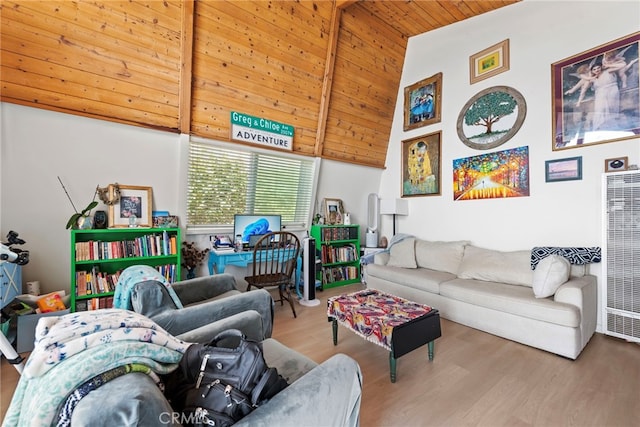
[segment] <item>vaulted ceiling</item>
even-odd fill
[[[70,2],[63,0],[2,1],[1,6],[1,101],[228,141],[234,140],[230,134],[230,112],[236,111],[294,126],[294,153],[383,168],[408,38],[465,19],[512,4],[520,0],[334,1],[219,1],[215,0]]]

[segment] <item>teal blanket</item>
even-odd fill
[[[40,320],[37,327],[35,347],[27,362],[3,422],[3,426],[49,425],[54,421],[59,409],[71,392],[94,376],[126,364],[142,364],[159,374],[165,374],[174,370],[189,344],[175,338],[144,316],[127,310],[108,309],[102,310],[74,313],[58,317],[48,317]]]

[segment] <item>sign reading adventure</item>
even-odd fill
[[[294,133],[294,127],[289,125],[280,123],[270,120],[232,111],[231,114],[231,139],[291,151]]]

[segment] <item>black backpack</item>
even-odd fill
[[[218,427],[230,426],[248,414],[288,385],[285,379],[275,369],[267,366],[263,356],[261,344],[247,339],[240,330],[230,329],[219,334],[208,344],[191,344],[185,353],[177,369],[166,378],[165,393],[174,410],[182,413],[181,423],[185,425],[214,425]]]

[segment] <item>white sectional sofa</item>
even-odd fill
[[[545,258],[532,271],[530,250],[503,252],[476,247],[465,241],[451,242],[435,242],[410,237],[392,245],[389,250],[375,254],[373,262],[364,266],[367,286],[437,308],[442,317],[480,330],[572,359],[576,359],[595,331],[597,318],[597,285],[595,276],[586,274],[588,265],[573,265],[565,258],[554,254]]]

